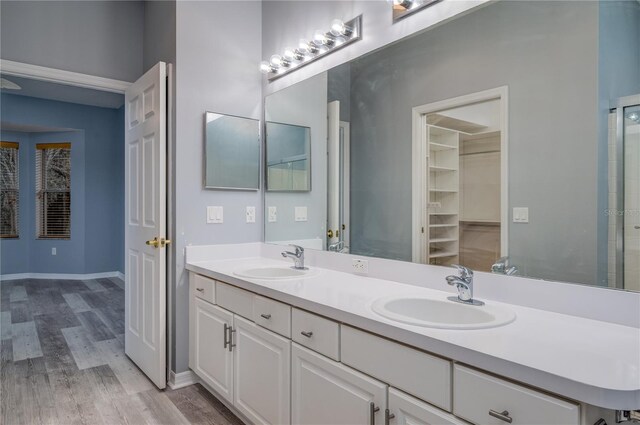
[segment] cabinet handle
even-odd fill
[[[513,419],[509,416],[509,412],[507,410],[501,411],[503,412],[498,412],[494,410],[490,409],[489,411],[489,415],[493,417],[508,423],[512,423]]]
[[[269,320],[271,318],[271,314],[261,314],[260,316],[267,320]]]
[[[228,329],[229,331],[231,328],[230,326],[225,323],[224,326],[224,337],[223,335],[224,343],[224,347],[225,349],[228,347],[229,343],[229,341],[227,337],[228,333]]]
[[[389,409],[385,409],[385,425],[389,425],[390,420],[394,418],[395,418],[395,414],[392,413],[391,414]]]
[[[370,425],[375,425],[375,413],[379,411],[381,409],[380,408],[375,406],[374,402],[370,402],[369,406],[370,420]]]
[[[232,352],[232,349],[237,345],[233,343],[233,334],[237,331],[230,326],[229,327],[229,352]]]
[[[306,337],[309,338],[311,338],[313,336],[313,332],[311,331],[302,331],[301,334]]]
[[[196,288],[196,290],[200,292],[204,292],[204,288]]]

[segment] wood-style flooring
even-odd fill
[[[25,280],[5,281],[0,284],[0,325],[1,329],[0,392],[0,422],[5,425],[57,424],[118,425],[185,424],[242,425],[241,421],[199,384],[176,390],[159,391],[124,353],[124,285],[121,280],[110,278],[84,281],[58,280]]]

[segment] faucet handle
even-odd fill
[[[463,279],[471,278],[473,275],[473,271],[470,269],[464,266],[456,264],[452,264],[452,267],[456,268],[460,274],[460,277]]]
[[[294,244],[293,244],[288,245],[292,247],[296,250],[295,251],[296,256],[299,256],[303,254],[304,252],[304,248],[301,246]]]

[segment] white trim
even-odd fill
[[[63,70],[18,62],[8,60],[4,59],[0,59],[0,71],[4,74],[67,85],[115,93],[124,94],[126,89],[132,84],[129,82]]]
[[[46,279],[69,280],[88,280],[92,279],[116,277],[124,280],[124,274],[118,271],[113,271],[109,272],[84,274],[67,274],[45,273],[28,273],[8,274],[0,275],[0,281],[5,281],[23,279]]]
[[[200,382],[199,378],[193,371],[189,370],[188,371],[182,372],[176,374],[174,371],[170,371],[169,376],[169,380],[167,384],[172,390],[174,390],[195,384]]]
[[[412,261],[424,263],[426,257],[422,249],[427,230],[421,234],[421,228],[426,225],[426,173],[422,171],[426,169],[425,140],[426,118],[427,114],[489,100],[500,99],[501,103],[500,113],[501,135],[501,256],[508,256],[508,231],[509,227],[508,180],[508,139],[509,135],[508,120],[508,86],[503,86],[487,90],[415,107],[412,110],[412,123],[413,131],[412,150]],[[420,180],[419,186],[413,183]]]

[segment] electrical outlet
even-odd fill
[[[277,220],[277,207],[273,206],[269,206],[268,209],[268,222],[276,222]]]
[[[247,206],[246,209],[246,222],[249,223],[255,223],[256,219],[256,207],[254,206]]]
[[[56,254],[57,256],[57,249],[56,247],[52,247],[51,250],[51,255],[55,256]]]
[[[294,218],[296,222],[306,222],[307,220],[307,207],[305,206],[299,206],[294,208]]]
[[[352,262],[352,268],[353,272],[361,274],[368,274],[369,270],[369,267],[368,260],[360,259],[353,259]]]

